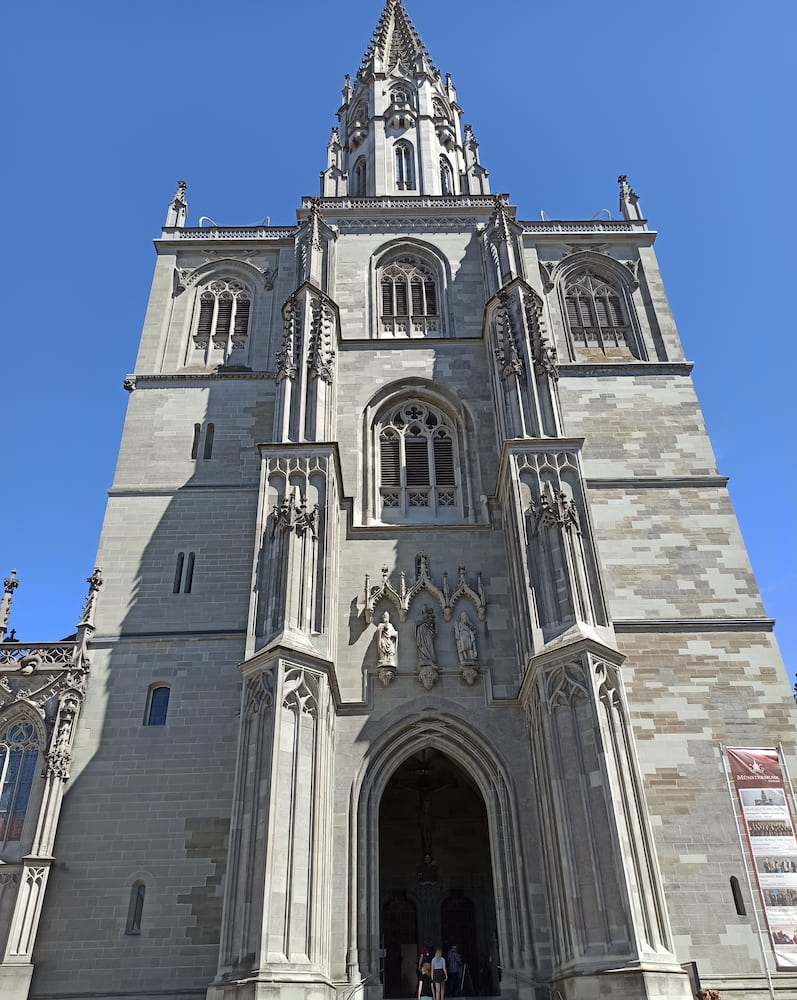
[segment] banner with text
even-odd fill
[[[788,793],[777,750],[765,748],[725,748],[733,784],[739,797],[744,828],[778,970],[797,970],[797,838]]]

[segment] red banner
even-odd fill
[[[788,791],[777,750],[765,748],[725,748],[731,777],[739,798],[744,829],[778,970],[797,970],[797,840]]]

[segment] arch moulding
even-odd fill
[[[382,795],[390,779],[403,762],[422,749],[433,748],[447,755],[472,778],[484,801],[487,817],[501,963],[506,973],[515,969],[526,982],[533,980],[536,965],[525,888],[528,883],[515,790],[509,770],[494,747],[473,731],[473,725],[450,714],[421,712],[386,731],[366,752],[351,787],[349,841],[349,879],[347,972],[350,983],[366,980],[365,995],[372,1000],[382,997],[379,979],[379,939],[381,904],[379,880],[379,812]]]

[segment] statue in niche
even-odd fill
[[[463,611],[454,624],[454,632],[459,660],[461,666],[472,664],[477,661],[476,640],[475,632],[467,614]]]
[[[416,642],[419,664],[420,668],[428,665],[435,666],[435,651],[436,625],[434,612],[430,605],[425,605],[420,617],[417,621],[415,627]]]
[[[398,633],[390,620],[389,613],[385,612],[382,617],[382,621],[377,627],[377,640],[378,652],[377,667],[397,667],[397,660]]]
[[[398,632],[391,622],[388,612],[384,612],[381,623],[377,626],[377,660],[378,676],[383,685],[388,686],[394,678],[397,666]]]

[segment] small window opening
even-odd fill
[[[125,934],[130,935],[139,935],[141,932],[141,926],[146,888],[143,882],[137,881],[132,886]]]
[[[191,460],[196,460],[198,456],[201,430],[201,424],[195,422],[194,427],[193,442],[191,452]]]
[[[151,688],[148,695],[147,706],[145,712],[144,725],[149,726],[162,726],[166,724],[170,694],[170,689],[168,685],[158,685]]]
[[[730,876],[730,885],[737,915],[746,916],[746,909],[738,878],[735,876]]]
[[[185,552],[179,552],[177,556],[173,586],[173,593],[191,593],[196,559],[196,554],[193,552],[188,553],[187,560]]]
[[[181,589],[183,569],[184,565],[185,555],[182,551],[177,556],[176,566],[173,587],[173,593],[179,593]]]
[[[215,431],[215,427],[214,423],[208,423],[205,434],[205,439],[203,455],[203,459],[208,460],[211,458]]]

